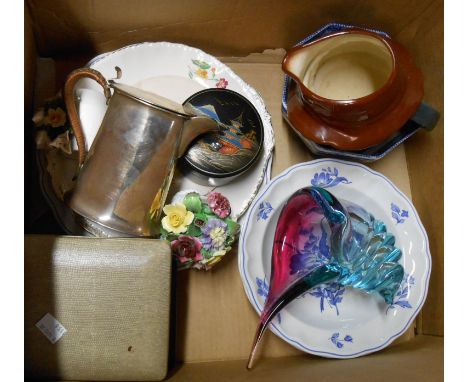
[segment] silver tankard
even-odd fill
[[[69,75],[64,87],[64,97],[71,125],[78,144],[80,169],[74,190],[66,198],[67,204],[79,215],[115,232],[117,236],[152,236],[156,235],[154,222],[159,219],[172,179],[176,160],[183,154],[193,139],[204,133],[211,131],[218,131],[218,125],[216,121],[207,117],[195,115],[181,105],[158,95],[130,86],[106,80],[98,71],[88,68],[82,68],[74,71]],[[83,77],[94,79],[103,87],[108,107],[98,132],[88,152],[74,98],[74,85]]]

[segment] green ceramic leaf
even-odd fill
[[[206,215],[202,213],[195,213],[194,216],[194,224],[198,225],[199,226],[203,226],[207,221],[208,220]],[[201,224],[196,224],[197,221],[201,221],[203,223]]]
[[[227,223],[228,233],[229,235],[234,237],[235,236],[236,236],[239,231],[240,227],[240,225],[236,222],[233,220],[229,218],[226,218],[225,221],[226,225]]]
[[[195,237],[197,237],[201,235],[201,229],[193,224],[191,224],[188,228],[184,235]]]
[[[230,246],[235,240],[235,237],[230,235],[228,235],[226,239],[226,243],[225,241],[226,246]],[[226,249],[227,251],[227,248]]]
[[[189,260],[189,261],[184,262],[186,263],[180,263],[182,262],[178,261],[178,270],[181,270],[188,269],[192,266],[193,262],[194,261]]]
[[[162,239],[166,239],[166,238],[169,234],[169,232],[165,230],[165,229],[161,227],[160,230],[160,238]]]
[[[178,237],[179,236],[173,233],[169,232],[163,228],[161,226],[160,231],[160,239],[163,239],[171,242],[172,241],[176,240]]]
[[[203,207],[203,208],[202,212],[208,216],[213,216],[213,212],[211,210],[208,205],[204,204]]]
[[[210,259],[212,257],[212,253],[204,248],[202,248],[201,252],[204,258],[206,259]]]
[[[198,213],[202,211],[202,203],[199,194],[194,192],[192,192],[187,194],[184,198],[183,202],[187,209],[195,213]]]

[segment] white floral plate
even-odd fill
[[[225,87],[239,93],[248,99],[256,108],[263,122],[264,132],[263,152],[257,161],[248,171],[227,184],[215,188],[230,200],[233,210],[233,217],[238,219],[245,213],[260,187],[270,179],[271,162],[274,145],[274,134],[270,116],[261,97],[251,86],[246,83],[227,66],[212,56],[198,49],[180,44],[165,42],[155,42],[132,45],[98,56],[89,62],[88,66],[101,72],[107,80],[116,77],[116,66],[122,70],[122,76],[118,81],[154,92],[180,103],[199,90],[212,87]],[[52,155],[40,161],[50,172],[51,184],[42,185],[46,196],[53,206],[55,215],[67,231],[76,231],[70,212],[61,205],[61,196],[72,184],[74,173],[74,163],[63,163],[62,156]],[[76,86],[77,103],[87,145],[90,146],[98,130],[106,110],[105,100],[100,85],[89,79],[81,79]],[[194,190],[203,195],[213,190],[213,187],[198,185],[177,172],[170,189],[171,194],[187,189]],[[73,146],[76,152],[76,141]]]
[[[293,166],[276,177],[260,191],[247,213],[240,236],[238,265],[248,299],[260,315],[268,290],[272,244],[277,221],[283,205],[295,190],[312,185],[325,187],[337,197],[354,202],[364,207],[387,226],[388,231],[396,236],[396,245],[404,252],[400,262],[405,270],[405,277],[392,305],[388,307],[379,295],[368,295],[356,290],[330,285],[324,285],[314,288],[292,302],[281,311],[269,326],[273,332],[293,346],[308,353],[331,358],[352,358],[377,351],[387,346],[396,338],[405,332],[421,308],[426,298],[431,266],[431,259],[427,236],[414,207],[405,195],[387,178],[363,165],[339,160],[321,159]]]

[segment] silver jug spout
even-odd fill
[[[177,156],[179,158],[183,156],[191,142],[198,137],[203,134],[210,132],[219,132],[219,125],[217,121],[213,119],[203,116],[194,116],[189,119],[185,121],[182,133]]]

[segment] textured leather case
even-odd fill
[[[79,380],[135,381],[160,380],[166,376],[168,364],[171,273],[171,256],[168,242],[150,239],[106,239],[82,237],[67,237],[26,235],[25,240],[25,371],[27,376]],[[56,318],[68,331],[53,345],[35,324],[48,313]]]

